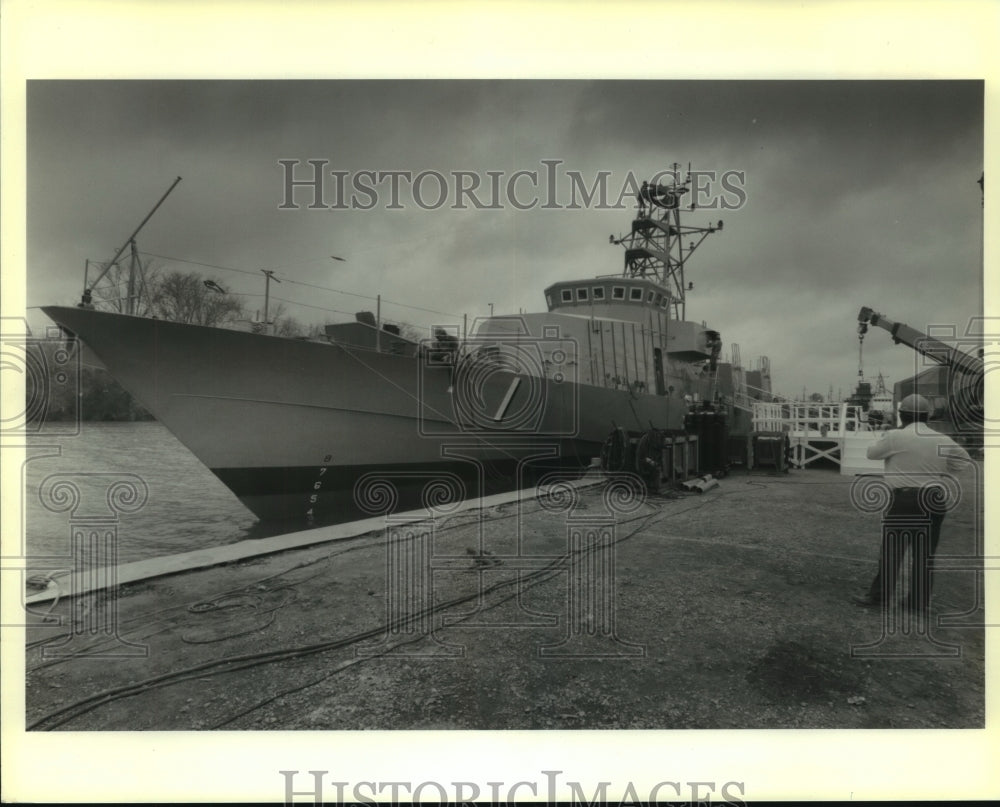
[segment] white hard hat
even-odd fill
[[[932,408],[926,398],[918,394],[912,394],[907,396],[900,402],[899,411],[902,412],[917,414],[930,414]]]

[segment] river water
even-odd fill
[[[255,516],[205,467],[159,423],[83,423],[79,435],[65,437],[53,432],[29,437],[23,485],[25,494],[24,528],[28,556],[64,556],[69,554],[71,527],[89,517],[116,522],[118,562],[127,562],[225,544],[265,535]],[[108,507],[107,490],[118,480],[126,480],[148,491],[145,503],[133,511],[126,498],[117,513]],[[71,502],[59,496],[70,488],[80,492],[77,505],[61,510],[59,505]]]
[[[152,422],[83,423],[78,434],[67,435],[63,424],[50,424],[42,434],[29,436],[22,482],[24,494],[24,551],[29,558],[60,558],[63,565],[78,562],[87,567],[131,562],[305,529],[301,521],[262,523],[160,423]],[[116,557],[111,558],[103,547],[74,553],[71,535],[82,526],[86,535],[113,535]],[[488,480],[487,494],[512,488],[507,478]],[[131,505],[127,494],[136,489],[144,501]],[[5,540],[5,553],[18,555],[12,541]]]

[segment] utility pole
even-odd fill
[[[262,273],[264,274],[266,279],[265,290],[264,321],[264,325],[268,333],[270,332],[269,309],[269,289],[270,281],[273,280],[278,283],[282,282],[274,277],[273,270],[267,270],[261,269]]]
[[[135,239],[130,240],[131,249],[130,264],[127,291],[126,313],[130,315],[135,315],[137,308],[136,303],[138,299],[138,292],[136,286],[136,274],[139,273],[139,278],[143,287],[145,286],[142,274],[142,268]]]

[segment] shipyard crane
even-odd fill
[[[886,329],[896,344],[902,343],[924,356],[949,369],[949,418],[958,429],[981,432],[983,421],[983,388],[984,364],[981,353],[977,356],[966,353],[900,322],[894,321],[868,307],[862,307],[858,316],[858,328],[859,340],[863,340],[869,325]]]

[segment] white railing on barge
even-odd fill
[[[792,455],[791,463],[801,469],[818,460],[827,459],[840,465],[841,474],[848,475],[883,471],[883,462],[868,460],[866,456],[867,447],[880,437],[882,431],[872,429],[867,414],[860,407],[843,403],[784,401],[753,401],[752,406],[754,431],[788,433]]]

